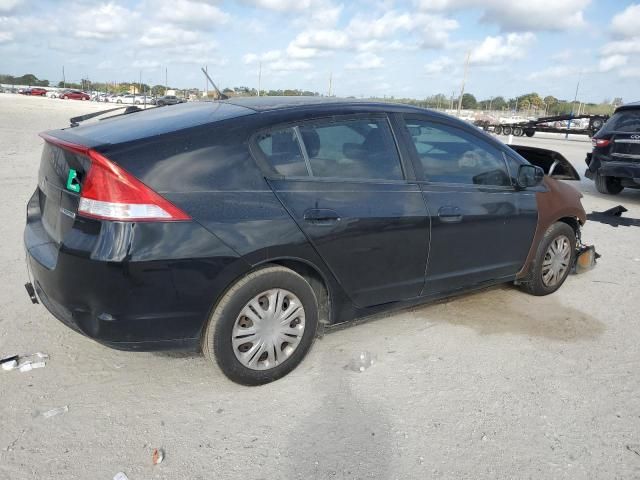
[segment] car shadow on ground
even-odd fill
[[[596,338],[605,331],[605,325],[597,319],[582,311],[562,303],[556,294],[543,297],[535,297],[522,292],[512,285],[501,285],[407,309],[371,316],[342,327],[347,328],[353,325],[385,319],[403,312],[409,313],[414,318],[422,322],[426,320],[435,323],[447,323],[472,328],[482,335],[507,334],[542,337],[554,340],[567,341]]]

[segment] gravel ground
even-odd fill
[[[4,280],[0,295],[0,356],[42,351],[51,355],[46,367],[26,373],[0,371],[0,479],[111,479],[119,470],[136,479],[450,478],[640,478],[640,317],[638,313],[640,228],[614,227],[590,221],[584,230],[584,240],[594,243],[603,256],[595,270],[569,279],[557,293],[539,299],[506,285],[448,301],[386,315],[354,327],[332,333],[317,341],[309,356],[290,376],[264,387],[248,388],[233,384],[197,354],[128,353],[109,350],[67,329],[40,307],[31,304],[22,286],[26,280],[22,239],[26,201],[34,189],[42,141],[35,135],[42,130],[66,126],[70,116],[106,107],[95,103],[0,95],[0,234],[5,246],[0,252],[0,264]],[[596,192],[591,181],[579,182],[587,212],[624,204],[629,218],[640,218],[640,190],[606,198]],[[556,135],[538,135],[520,142],[559,150],[583,173],[585,153],[591,148],[586,138],[564,139]],[[363,350],[377,355],[376,364],[359,374],[343,367]],[[155,446],[166,450],[165,462],[153,467],[150,457]],[[42,412],[67,405],[69,411],[47,419]]]

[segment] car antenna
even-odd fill
[[[216,92],[217,96],[219,100],[225,100],[229,99],[229,97],[220,92],[220,91],[207,72],[204,68],[201,68],[201,69],[203,73],[211,84]]]
[[[135,112],[143,110],[135,106],[121,106],[113,108],[96,112],[75,117],[70,118],[70,127],[75,127],[79,126],[80,122],[111,112],[125,108],[126,110],[122,113],[124,114],[134,113]],[[107,118],[112,118],[111,116]]]

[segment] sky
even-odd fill
[[[149,84],[164,84],[165,68],[170,86],[181,88],[206,86],[200,67],[205,66],[219,87],[258,86],[258,71],[261,64],[261,88],[268,89],[297,88],[327,94],[332,76],[332,93],[339,96],[387,96],[421,98],[439,93],[449,96],[460,91],[466,56],[470,57],[465,91],[474,94],[479,100],[499,95],[512,97],[532,91],[572,101],[579,81],[578,100],[594,103],[621,96],[625,102],[639,100],[636,91],[640,78],[640,3],[616,0],[283,0],[132,0],[128,1],[72,0],[0,0],[0,73],[16,75],[31,73],[56,83],[62,79],[63,64],[67,81],[80,81],[82,77],[97,81],[142,81]]]

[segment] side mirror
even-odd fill
[[[518,170],[517,183],[518,187],[524,189],[529,187],[533,187],[541,184],[544,177],[544,171],[542,168],[529,164],[520,165]]]

